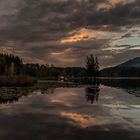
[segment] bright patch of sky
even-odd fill
[[[110,45],[113,46],[117,45],[120,46],[126,45],[127,46],[135,46],[140,45],[140,38],[139,40],[140,34],[140,28],[138,27],[133,27],[135,28],[130,28],[127,32],[119,33],[112,33],[112,40],[110,41]],[[128,36],[126,35],[129,34]]]
[[[122,47],[114,46],[115,47],[111,47],[103,48],[102,50],[106,51],[115,50],[113,51],[117,50],[115,51],[119,50],[123,50],[127,48],[126,47]]]
[[[131,48],[129,49],[131,50],[140,50],[140,46],[136,46]]]
[[[116,44],[121,46],[122,45],[127,45],[125,44],[133,46],[138,45],[140,44],[140,40],[139,37],[131,37],[129,38],[125,38],[118,40],[112,42],[111,44],[112,46],[116,45]]]

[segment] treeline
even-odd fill
[[[64,68],[52,66],[47,65],[31,64],[24,64],[23,67],[23,74],[26,75],[27,75],[40,78],[43,79],[43,78],[47,78],[51,80],[55,79],[62,76],[67,77],[79,77],[86,76],[86,69],[81,67],[68,67]]]
[[[140,77],[140,68],[138,67],[125,67],[121,68],[110,68],[102,70],[101,73],[102,77]]]
[[[48,64],[44,65],[34,64],[23,64],[22,59],[17,56],[5,54],[0,54],[0,75],[10,76],[19,75],[26,75],[34,77],[42,78],[46,78],[46,77],[51,79],[55,79],[59,77],[59,76],[70,77],[84,77],[89,76],[93,77],[94,76],[98,76],[99,74],[99,66],[97,57],[95,57],[92,55],[88,56],[86,59],[86,67],[66,67],[64,68],[60,67],[56,67],[52,65],[50,67]]]
[[[136,57],[136,58],[131,59],[125,62],[115,66],[114,67],[106,68],[102,70],[101,69],[101,73],[102,77],[140,77],[140,57]]]
[[[7,76],[11,75],[9,76],[15,75],[19,75],[21,74],[22,66],[23,66],[22,59],[21,59],[17,56],[5,54],[0,54],[0,75],[9,75]]]

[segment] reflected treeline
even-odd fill
[[[86,94],[85,96],[86,100],[92,104],[93,103],[98,101],[99,100],[100,84],[100,83],[106,86],[115,87],[121,88],[122,89],[128,93],[133,95],[137,97],[140,97],[140,79],[108,79],[107,79],[100,80],[94,80],[89,84],[90,86],[85,89]],[[1,87],[0,90],[0,104],[4,104],[17,102],[22,96],[27,96],[36,92],[38,92],[42,94],[46,94],[49,95],[54,93],[55,88],[51,87],[52,88],[48,87],[23,87],[19,88],[17,87],[11,88],[7,88]],[[90,82],[88,81],[87,81],[88,83]]]
[[[19,97],[15,97],[9,98],[10,97],[6,98],[0,97],[0,104],[4,104],[13,103],[18,101]]]
[[[140,97],[140,79],[103,79],[101,80],[101,84],[104,84],[102,85],[113,87],[122,88],[122,89],[130,94],[137,96],[135,97]]]
[[[21,87],[19,88],[0,88],[0,104],[4,104],[13,103],[17,102],[21,97],[30,95],[36,92],[38,92],[42,94],[53,94],[54,92],[54,88],[38,88],[34,87],[28,88]]]
[[[93,104],[95,100],[97,102],[99,99],[99,90],[100,92],[99,84],[97,84],[91,87],[89,87],[85,89],[86,93],[86,97],[85,95],[87,101],[91,103],[92,104]]]
[[[140,88],[138,89],[123,89],[130,94],[137,96],[135,97],[140,97]]]
[[[0,88],[0,104],[4,104],[13,103],[17,102],[19,99],[20,98],[23,96],[27,96],[32,93],[33,93],[33,90],[29,88]]]

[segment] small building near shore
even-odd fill
[[[61,75],[59,76],[58,77],[58,81],[65,81],[65,76]]]

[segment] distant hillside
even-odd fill
[[[136,58],[130,60],[115,67],[134,67],[132,68],[136,67],[134,68],[140,68],[140,57],[136,57]]]
[[[132,59],[119,65],[112,67],[103,69],[102,71],[101,69],[101,75],[104,77],[140,77],[140,57],[138,57],[133,59]]]

